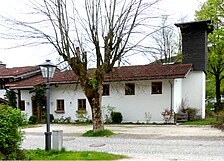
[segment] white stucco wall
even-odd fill
[[[116,110],[122,113],[124,122],[146,122],[145,113],[145,112],[149,112],[151,115],[151,122],[165,122],[163,121],[163,117],[161,114],[165,108],[170,108],[171,100],[170,95],[171,91],[170,93],[171,88],[168,80],[162,80],[161,79],[163,88],[162,89],[162,94],[151,94],[151,83],[152,81],[148,80],[144,80],[146,81],[141,81],[131,82],[131,83],[135,83],[135,95],[125,95],[125,83],[129,83],[130,82],[121,82],[111,83],[110,87],[111,91],[110,96],[103,96],[103,105],[110,105],[116,107]],[[159,80],[154,80],[154,81],[158,81]]]
[[[122,112],[124,122],[146,122],[145,114],[146,112],[151,114],[151,118],[150,122],[164,122],[163,117],[161,114],[165,108],[171,108],[171,87],[170,82],[173,86],[173,99],[172,105],[176,113],[182,100],[182,99],[188,101],[186,102],[190,107],[199,108],[199,113],[203,118],[205,114],[205,73],[197,71],[192,71],[194,72],[190,72],[187,78],[171,80],[146,80],[142,81],[120,82],[110,82],[110,96],[103,96],[102,101],[102,105],[106,106],[109,105],[116,107],[116,111]],[[71,117],[73,121],[76,120],[76,112],[78,108],[78,99],[86,99],[85,95],[79,85],[71,84],[67,84],[65,85],[51,86],[50,113],[54,115],[55,118],[67,117]],[[28,113],[28,117],[32,115],[32,106],[31,95],[28,90],[21,90],[21,99],[25,101],[25,110],[24,112]],[[162,81],[162,94],[151,94],[151,82],[155,82],[157,81]],[[125,95],[125,83],[135,83],[135,95]],[[64,113],[56,113],[56,99],[64,99]],[[91,120],[91,110],[88,101],[86,100],[87,104],[87,108],[88,116]]]
[[[202,71],[191,71],[187,77],[188,78],[183,79],[183,87],[182,96],[186,103],[189,107],[196,108],[199,110],[198,114],[202,116],[203,119],[205,116],[205,82],[206,78],[205,77],[205,73]]]
[[[125,83],[129,82],[117,82],[111,83],[110,88],[110,96],[103,96],[102,105],[108,105],[115,106],[117,111],[121,112],[123,116],[123,121],[128,122],[145,122],[146,120],[145,116],[145,112],[149,112],[151,115],[151,122],[164,122],[161,113],[165,108],[170,108],[171,100],[170,96],[171,88],[168,80],[158,80],[162,82],[163,87],[162,90],[162,94],[151,94],[151,80],[145,81],[134,81],[130,83],[135,83],[135,95],[125,95]],[[76,112],[78,108],[78,99],[86,99],[86,98],[79,85],[78,86],[73,84],[69,84],[67,85],[51,86],[50,113],[56,118],[67,117],[71,116],[72,120],[76,120]],[[28,90],[21,90],[21,99],[25,101],[25,110],[24,112],[28,114],[28,119],[32,114],[32,106],[31,95]],[[56,113],[56,99],[64,99],[65,113]],[[87,110],[89,118],[91,118],[91,109],[87,100]],[[158,81],[157,79],[153,81]]]
[[[180,78],[177,78],[179,79],[174,79],[173,84],[173,108],[175,113],[177,113],[181,104],[182,98],[182,80],[184,79]]]
[[[51,99],[50,104],[51,108],[50,112],[53,114],[55,118],[67,117],[71,117],[73,119],[71,120],[76,120],[76,112],[78,109],[78,99],[86,99],[86,98],[80,86],[78,85],[72,84],[69,84],[65,85],[60,85],[56,87],[54,86],[51,87]],[[64,99],[64,109],[65,113],[56,113],[56,100],[58,99]],[[87,105],[86,110],[87,108],[87,114],[90,119],[91,119],[91,111],[90,106],[87,99],[86,101]]]
[[[30,116],[32,116],[32,99],[31,101],[32,94],[29,93],[29,90],[21,90],[21,100],[24,100],[25,102],[25,111],[21,111],[24,113],[27,113],[27,118],[29,119]]]
[[[1,89],[0,92],[0,98],[4,98],[3,99],[5,98],[4,94],[5,96],[6,90],[5,89]]]

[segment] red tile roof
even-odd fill
[[[129,66],[121,67],[117,67],[113,68],[113,71],[105,77],[105,81],[126,81],[135,80],[154,79],[167,79],[182,78],[186,77],[186,76],[192,68],[192,64],[182,64],[164,65],[150,64],[148,65]],[[26,88],[35,86],[46,82],[47,81],[43,79],[41,75],[37,75],[20,81],[14,82],[8,84],[6,85],[12,88]],[[76,83],[78,82],[78,78],[74,73],[73,71],[69,70],[70,71],[61,72],[57,71],[54,76],[54,78],[50,81],[52,84],[56,83]]]
[[[123,67],[118,67],[114,68],[112,73],[111,73],[106,77],[106,81],[110,81],[127,80],[133,80],[152,79],[165,79],[180,78],[184,78],[192,68],[192,64],[175,64],[169,65],[150,64],[148,65],[129,66]]]
[[[25,74],[35,71],[38,71],[39,70],[39,66],[25,66],[27,67],[22,67],[6,68],[1,68],[0,71],[0,78],[12,78]]]

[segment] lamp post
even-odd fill
[[[50,78],[54,78],[53,77],[56,67],[53,63],[50,62],[50,60],[45,60],[47,61],[42,64],[38,66],[40,67],[42,74],[43,78],[47,79],[46,88],[46,124],[45,141],[45,150],[47,151],[51,149],[51,140],[50,123]]]

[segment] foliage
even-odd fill
[[[33,115],[29,117],[29,124],[36,124],[37,122],[37,117]]]
[[[26,158],[26,160],[113,160],[125,158],[126,157],[121,155],[117,155],[101,152],[83,151],[78,152],[72,151],[64,151],[66,150],[59,151],[53,150],[47,151],[38,149],[36,150],[25,150]]]
[[[119,112],[111,112],[111,115],[112,123],[118,124],[122,122],[123,118],[122,114]]]
[[[183,113],[187,113],[188,115],[188,121],[192,121],[197,119],[197,115],[198,109],[189,107],[185,108],[182,108],[181,111]]]
[[[11,90],[7,90],[4,96],[5,96],[5,97],[9,102],[9,106],[16,108],[17,101],[16,100],[16,95],[15,91]]]
[[[90,130],[84,133],[82,136],[90,137],[94,137],[109,136],[115,134],[110,130],[104,129],[106,130],[95,131],[95,132],[92,130]]]
[[[71,123],[71,117],[70,116],[66,117],[63,116],[60,118],[53,119],[53,122],[56,123]]]
[[[104,108],[106,112],[105,117],[106,117],[105,120],[106,123],[112,123],[111,113],[115,111],[116,107],[112,106],[110,104],[106,106],[103,106],[103,110]]]
[[[215,117],[216,115],[214,111],[214,103],[208,102],[206,104],[205,111],[206,117]]]
[[[207,79],[206,84],[206,99],[214,99],[216,96],[215,92],[216,92],[215,88],[216,88],[215,84],[215,80],[213,75],[208,72],[206,76],[206,81]],[[222,82],[221,85],[221,91],[224,91],[224,87]],[[221,94],[223,94],[222,92]]]
[[[78,110],[77,112],[76,110],[76,119],[77,117],[76,123],[82,123],[89,122],[90,121],[88,115],[88,113],[85,109],[85,111]]]
[[[223,124],[224,122],[224,110],[220,111],[219,110],[218,116],[219,122],[220,120]]]
[[[36,106],[37,107],[42,107],[43,106],[42,102],[43,104],[43,98],[45,95],[45,87],[41,85],[42,86],[36,86],[34,89],[30,90],[29,94],[30,93],[34,93],[34,98]]]
[[[13,108],[9,106],[4,105],[0,105],[0,158],[3,159],[11,160],[18,159],[22,159],[23,155],[20,149],[20,145],[22,141],[23,137],[23,135],[20,128],[25,126],[27,124],[25,115],[18,109]]]
[[[93,77],[90,79],[88,84],[96,91],[97,91],[98,87],[98,80],[95,78]]]
[[[52,114],[50,114],[50,122],[52,123],[54,120],[54,115]]]

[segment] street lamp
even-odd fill
[[[43,78],[47,79],[46,88],[46,124],[45,141],[45,150],[47,151],[51,149],[51,140],[50,123],[50,85],[49,81],[50,83],[50,78],[54,78],[53,77],[56,67],[53,63],[50,62],[50,60],[45,60],[47,61],[42,64],[38,66],[40,67],[42,74]]]

